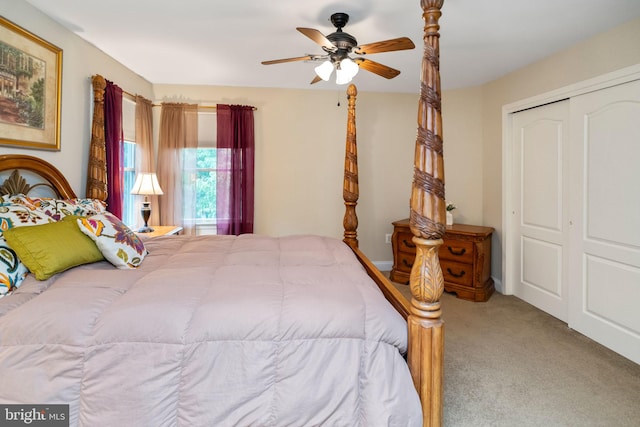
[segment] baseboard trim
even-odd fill
[[[504,287],[503,289],[503,284],[501,280],[494,277],[492,277],[494,281],[494,284],[496,292],[503,294],[505,294]]]
[[[393,266],[393,261],[373,261],[374,266],[380,271],[384,272],[387,271],[391,271],[391,270]]]

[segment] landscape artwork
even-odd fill
[[[60,150],[60,99],[62,60],[62,50],[0,16],[0,145],[56,150]]]

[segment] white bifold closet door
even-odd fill
[[[570,243],[569,326],[640,364],[640,80],[630,82],[571,98],[570,201],[572,228]]]
[[[515,113],[512,122],[512,174],[510,179],[512,200],[513,241],[511,245],[515,253],[511,255],[514,286],[514,294],[520,298],[564,321],[568,321],[567,270],[568,227],[566,218],[567,206],[569,131],[569,101],[566,100]]]
[[[570,99],[514,113],[511,130],[511,152],[510,197],[512,233],[510,243],[513,253],[508,256],[515,295],[565,322],[572,328],[640,364],[640,80],[630,82],[575,96]]]

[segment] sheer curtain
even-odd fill
[[[160,225],[181,225],[184,229],[184,234],[195,234],[195,210],[196,202],[195,175],[182,172],[195,169],[195,153],[197,146],[197,133],[198,114],[197,105],[193,104],[173,103],[163,103],[161,109],[159,140],[158,165],[157,173],[160,185],[164,194],[159,197]]]
[[[122,110],[122,89],[113,83],[107,80],[104,97],[104,118],[107,172],[107,206],[109,211],[119,218],[122,218],[123,208],[123,190],[124,186],[123,177],[123,149]]]
[[[136,105],[135,121],[136,143],[136,172],[155,172],[155,155],[153,145],[153,135],[152,102],[144,97],[137,95],[135,99]],[[159,213],[159,209],[152,209],[149,224],[160,224]],[[149,196],[152,207],[158,207],[158,196]]]
[[[253,232],[254,207],[254,122],[253,107],[247,106],[217,104],[217,190],[216,200],[217,222],[217,234],[231,234],[236,235]]]

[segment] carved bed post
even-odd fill
[[[89,153],[87,179],[86,193],[86,197],[105,201],[107,198],[107,176],[106,153],[105,137],[104,118],[104,93],[106,86],[106,82],[104,78],[98,74],[92,77],[93,94],[94,102],[91,140]]]
[[[410,342],[408,360],[414,382],[421,399],[424,416],[423,426],[438,426],[442,424],[444,324],[441,318],[440,299],[444,289],[443,276],[438,257],[438,252],[445,230],[444,160],[443,151],[439,64],[439,21],[443,0],[421,0],[424,22],[424,50],[421,73],[421,88],[418,109],[418,132],[415,151],[414,174],[411,197],[410,226],[417,252],[410,276],[411,308],[408,324]]]
[[[347,134],[346,141],[343,187],[343,197],[346,209],[343,221],[344,231],[344,237],[343,241],[353,248],[358,248],[357,232],[358,220],[356,213],[356,206],[359,195],[358,178],[357,149],[356,136],[355,107],[357,92],[356,85],[350,84],[347,91],[348,107]]]

